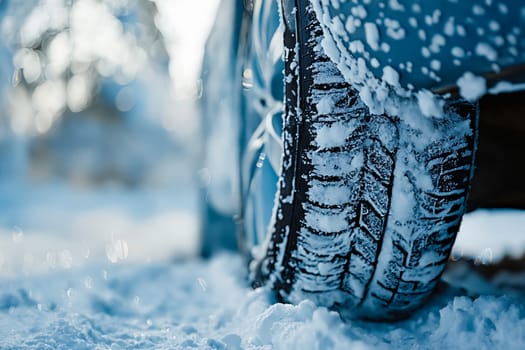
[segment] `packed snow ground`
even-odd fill
[[[334,312],[305,301],[296,306],[275,303],[269,290],[252,290],[245,279],[244,263],[239,255],[223,254],[206,261],[194,257],[197,247],[196,203],[191,193],[175,192],[163,195],[112,191],[70,194],[59,188],[37,190],[4,208],[0,232],[0,349],[127,349],[144,348],[167,349],[327,349],[402,348],[525,349],[525,272],[501,274],[488,281],[465,264],[459,264],[447,272],[448,282],[430,303],[410,319],[395,323],[373,323],[361,321],[344,321]],[[500,259],[504,253],[520,254],[524,251],[525,235],[521,235],[524,213],[507,211],[498,213],[478,212],[468,216],[456,248],[455,257],[464,254],[478,259],[481,264]],[[54,192],[57,205],[42,205]],[[173,196],[186,206],[174,206],[167,198]]]

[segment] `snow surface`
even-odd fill
[[[162,349],[185,348],[216,349],[260,349],[427,348],[523,348],[525,344],[525,307],[509,297],[485,295],[474,299],[466,296],[458,296],[450,290],[438,296],[433,303],[409,320],[396,323],[384,324],[361,322],[343,322],[335,312],[317,307],[307,300],[298,305],[272,304],[269,292],[261,289],[253,291],[246,285],[241,260],[236,256],[220,256],[206,262],[194,259],[175,263],[155,263],[143,265],[93,265],[79,269],[58,271],[48,275],[4,280],[0,298],[0,312],[4,314],[0,321],[0,344],[3,349],[16,348],[22,349],[51,348],[102,349],[151,348]]]
[[[448,271],[445,277],[451,283],[439,292],[431,302],[410,319],[394,323],[376,323],[342,320],[337,313],[304,301],[296,305],[275,303],[271,293],[264,289],[252,290],[247,283],[243,260],[237,255],[219,255],[207,261],[192,257],[195,253],[196,225],[195,206],[172,207],[159,194],[98,192],[88,195],[71,194],[55,187],[50,189],[62,205],[41,206],[47,189],[33,191],[19,203],[10,205],[0,231],[0,349],[121,349],[144,348],[167,349],[286,349],[455,348],[469,349],[490,348],[520,349],[525,347],[525,278],[515,275],[500,276],[492,281],[485,280],[473,270],[463,266]],[[490,212],[483,211],[468,215],[454,255],[479,256],[496,260],[507,252],[522,253],[525,249],[525,236],[520,233],[525,214],[517,211]],[[153,203],[156,197],[156,208],[137,216],[137,211]],[[188,204],[190,196],[179,196],[177,202]],[[123,245],[129,247],[123,255]]]

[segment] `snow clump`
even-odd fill
[[[485,94],[487,90],[486,81],[483,77],[477,76],[470,72],[466,72],[458,79],[457,84],[459,88],[460,94],[464,98],[469,101],[475,101]]]

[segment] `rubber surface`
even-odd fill
[[[447,118],[434,119],[421,116],[402,118],[370,114],[353,89],[345,81],[335,66],[323,53],[319,44],[323,33],[307,0],[284,1],[282,6],[284,19],[285,103],[283,140],[284,151],[277,199],[267,240],[251,264],[251,276],[254,286],[271,285],[280,299],[293,302],[308,298],[319,304],[337,308],[345,315],[379,319],[390,319],[403,317],[422,304],[434,289],[447,262],[464,211],[472,173],[476,134],[477,106],[462,102],[450,103],[446,108]]]

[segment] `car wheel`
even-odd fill
[[[417,108],[397,116],[372,114],[323,51],[321,44],[323,33],[308,0],[284,0],[281,5],[282,22],[275,0],[255,0],[246,48],[241,49],[243,84],[242,108],[244,124],[241,130],[241,191],[242,247],[249,261],[251,280],[254,286],[270,286],[280,300],[292,302],[310,299],[321,305],[337,309],[344,315],[378,320],[404,317],[420,306],[434,290],[446,265],[465,209],[473,169],[478,109],[475,104],[462,101],[446,102],[444,118],[425,117]],[[276,59],[276,49],[281,49],[282,60]]]

